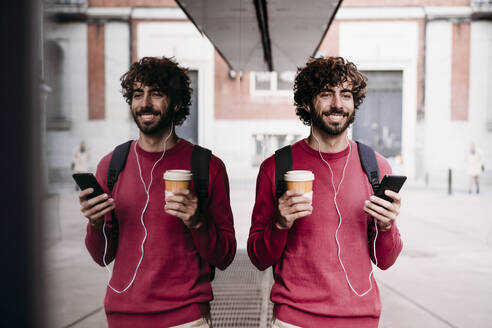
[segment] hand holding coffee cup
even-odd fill
[[[314,178],[314,174],[309,171],[304,171],[298,170],[296,171],[289,171],[284,175],[284,179],[287,185],[287,191],[279,198],[278,213],[276,222],[276,226],[280,229],[290,229],[292,226],[295,220],[310,215],[312,212],[312,189]]]
[[[201,226],[201,220],[199,217],[197,197],[191,192],[190,187],[192,176],[191,172],[188,170],[169,170],[165,172],[163,177],[165,181],[165,212],[170,215],[175,216],[182,220],[185,225],[189,228],[197,228]]]

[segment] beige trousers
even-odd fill
[[[170,327],[171,328],[212,328],[212,326],[210,318],[204,318],[206,317],[187,323],[176,326]]]
[[[303,328],[301,327],[287,323],[275,318],[272,325],[272,328]]]

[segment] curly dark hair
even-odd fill
[[[170,108],[174,108],[177,104],[181,107],[174,113],[174,125],[181,125],[190,113],[191,95],[190,81],[187,69],[181,67],[175,62],[174,58],[158,57],[144,57],[131,65],[129,70],[120,78],[123,96],[128,104],[131,105],[134,91],[134,83],[139,82],[147,86],[156,86],[165,94],[170,98]]]
[[[315,58],[311,57],[306,64],[306,67],[298,68],[294,86],[294,104],[296,107],[296,113],[304,124],[309,126],[311,122],[310,112],[306,111],[305,106],[312,106],[314,97],[328,86],[336,86],[349,80],[353,84],[352,88],[352,92],[354,99],[354,106],[357,110],[364,98],[366,93],[367,79],[363,74],[358,71],[356,65],[340,57]]]

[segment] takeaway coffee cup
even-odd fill
[[[286,181],[287,189],[290,190],[299,190],[304,192],[304,196],[312,200],[313,193],[312,188],[313,187],[314,175],[311,171],[303,170],[292,170],[294,171],[289,171],[284,174],[284,180]]]
[[[188,170],[181,170],[175,169],[177,170],[168,170],[164,173],[163,178],[165,181],[165,197],[172,195],[174,190],[181,189],[189,189],[192,177],[192,173]]]

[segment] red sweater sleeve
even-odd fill
[[[401,240],[399,231],[395,222],[392,227],[388,230],[384,231],[378,231],[376,242],[376,249],[377,265],[380,269],[385,270],[394,264],[402,249],[403,244]],[[373,244],[371,241],[371,258],[375,264],[376,262],[374,256]]]
[[[376,249],[376,255],[374,252],[374,238],[376,235],[374,230],[376,226],[371,225],[372,229],[369,248],[370,248],[370,253],[371,259],[380,269],[385,270],[394,264],[402,249],[403,245],[397,225],[395,221],[390,229],[384,231],[378,230],[375,247]],[[391,174],[391,168],[388,162],[379,154],[377,154],[377,158],[380,169],[380,179],[381,181],[385,174]],[[375,254],[378,260],[376,261]]]
[[[105,250],[105,237],[103,233],[103,226],[93,226],[88,222],[86,234],[85,244],[88,251],[95,262],[101,266],[104,266],[103,258]],[[105,224],[104,229],[107,240],[106,261],[107,264],[111,263],[115,258],[118,242],[118,238],[117,225],[112,225],[112,213],[108,213],[104,218]],[[109,190],[107,187],[107,172],[109,165],[110,154],[103,158],[99,164],[96,173],[96,178],[105,193],[109,194]]]
[[[206,223],[197,229],[191,229],[193,239],[196,247],[201,257],[209,263],[222,270],[226,268],[230,265],[234,258],[236,250],[236,243],[232,211],[230,205],[229,182],[224,164],[218,158],[213,157],[210,164],[215,166],[218,171],[210,180],[209,193],[210,196],[204,214]]]
[[[277,209],[276,208],[277,201],[273,192],[275,186],[271,179],[265,171],[265,165],[262,165],[257,179],[256,192],[256,199],[252,215],[252,224],[250,229],[247,247],[249,256],[253,264],[260,270],[264,270],[278,262],[284,250],[287,240],[288,230],[281,230],[276,227],[274,223],[274,217]]]

